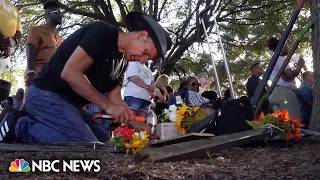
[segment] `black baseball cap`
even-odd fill
[[[134,11],[127,14],[125,21],[127,27],[129,31],[140,31],[144,30],[147,31],[154,43],[158,54],[156,59],[153,60],[160,62],[158,63],[161,63],[165,58],[166,52],[170,49],[172,45],[172,41],[167,31],[153,18],[141,12]]]
[[[60,8],[59,2],[56,0],[49,0],[45,1],[43,5],[43,9],[45,9],[45,10],[49,8]]]

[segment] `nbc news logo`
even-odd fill
[[[31,169],[29,163],[23,159],[15,159],[15,160],[11,162],[9,169],[10,172],[34,172],[38,171],[43,172],[69,172],[67,171],[74,172],[99,172],[101,169],[100,164],[100,160],[67,160],[69,161],[63,160],[52,160],[54,161],[47,160],[31,161]]]

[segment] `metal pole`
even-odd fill
[[[252,98],[251,99],[251,103],[255,108],[260,98],[262,92],[265,87],[273,69],[279,57],[282,50],[289,35],[298,16],[303,6],[304,2],[304,0],[299,0],[298,4],[297,4],[296,8],[292,14],[288,25],[283,33],[275,51],[269,64],[264,74],[263,78],[259,84]]]
[[[201,18],[201,23],[203,27],[204,32],[208,46],[210,54],[210,57],[212,62],[214,74],[215,79],[216,83],[219,96],[222,97],[221,88],[218,75],[217,72],[215,61],[213,57],[211,47],[209,41],[208,35],[206,29],[203,18]]]
[[[218,37],[219,42],[221,49],[223,57],[224,64],[228,80],[231,96],[232,99],[235,99],[235,95],[233,86],[232,82],[232,78],[230,72],[228,61],[227,61],[224,48],[222,42],[220,34],[220,32],[216,19],[216,17],[214,17],[214,24],[215,24]]]
[[[272,79],[272,83],[270,87],[268,89],[267,94],[266,92],[267,97],[270,96],[270,95],[278,82],[283,72],[289,63],[290,60],[292,56],[295,52],[299,45],[306,33],[310,30],[313,25],[313,22],[311,21],[306,24],[306,25],[298,35],[292,47],[288,53],[285,60],[279,70],[275,77]],[[259,111],[261,106],[264,101],[263,97],[258,103],[256,108],[254,112],[254,117],[256,117]]]

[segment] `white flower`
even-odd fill
[[[142,131],[138,132],[135,132],[135,135],[139,137],[143,140],[145,139],[144,132]]]
[[[176,116],[177,118],[176,112],[171,112],[169,115],[169,119],[171,122],[175,122],[176,120]]]
[[[169,113],[169,110],[168,109],[164,109],[163,111],[163,115],[164,113],[165,115]]]
[[[140,136],[139,132],[134,132],[135,135],[139,137],[140,137]]]
[[[168,113],[164,115],[164,119],[166,120],[170,118],[169,115],[169,113]]]
[[[170,105],[169,108],[170,113],[171,112],[175,112],[177,109],[178,108],[174,105]]]
[[[143,141],[145,139],[144,132],[142,131],[140,131],[140,137]]]

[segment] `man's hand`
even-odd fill
[[[32,80],[33,81],[36,75],[35,73],[29,73],[28,75],[27,73],[26,86],[29,87],[33,84]]]
[[[150,141],[151,140],[155,139],[159,139],[159,138],[156,134],[152,133],[151,132],[151,127],[147,124],[139,122],[133,122],[133,121],[129,123],[132,128],[134,128],[136,132],[144,131],[148,131],[147,132],[149,136]]]
[[[149,86],[147,90],[148,90],[148,91],[153,93],[155,88],[156,88],[155,83],[153,80],[152,82]]]
[[[109,101],[108,99],[107,106],[104,110],[107,113],[111,115],[115,118],[114,122],[117,123],[123,123],[128,124],[129,121],[133,121],[135,119],[135,115],[131,112],[128,106],[124,104],[118,104],[112,101]]]
[[[149,92],[150,98],[151,101],[154,97],[154,93],[153,92]]]

